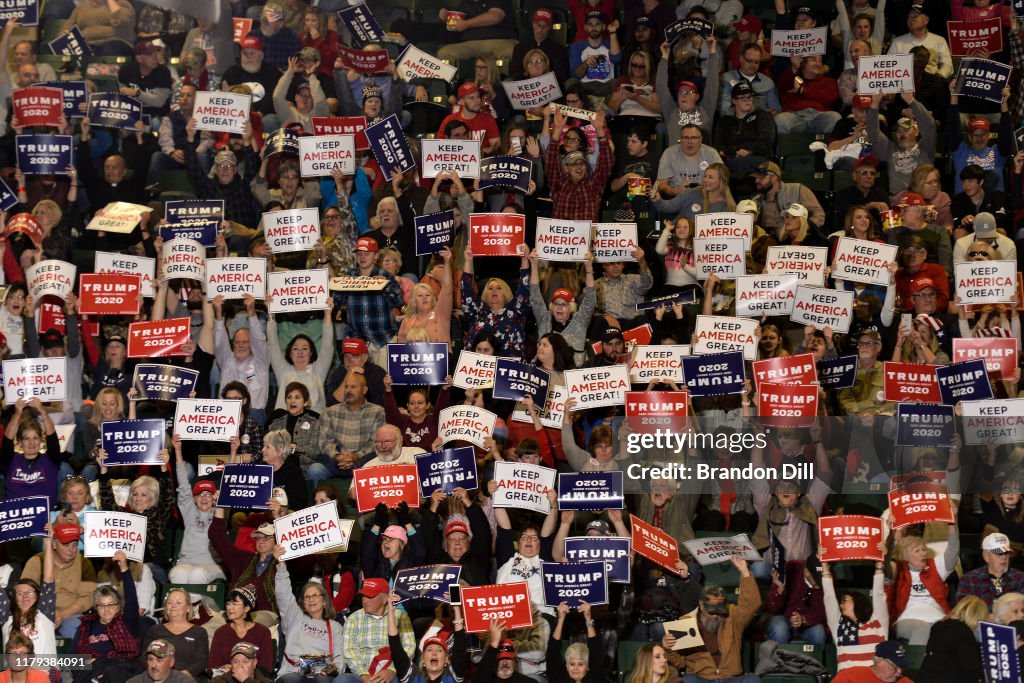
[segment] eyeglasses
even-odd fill
[[[198,494],[197,497],[208,497],[212,498],[213,497],[213,493],[208,491],[203,491]]]
[[[317,594],[306,595],[302,597],[304,601],[310,601],[323,600],[323,596],[319,593]]]
[[[701,136],[683,136],[679,139],[682,141],[699,141],[702,139]]]
[[[919,292],[911,295],[915,298],[928,299],[932,299],[936,298],[936,292]]]
[[[287,174],[279,176],[279,180],[291,180],[296,181],[298,180],[298,176],[294,174]]]
[[[971,251],[967,253],[969,257],[977,257],[979,256],[990,257],[989,253],[985,251]]]
[[[538,535],[520,535],[520,541],[539,541],[540,539]]]
[[[857,172],[861,175],[870,176],[874,176],[879,175],[877,171],[873,169],[862,169]]]
[[[546,59],[539,58],[535,58],[528,61],[529,66],[530,65],[541,65],[547,63]]]
[[[232,169],[236,168],[236,164],[231,162],[223,161],[215,164],[216,167],[222,169]]]
[[[882,344],[877,341],[858,341],[858,347],[864,347],[879,346]]]
[[[27,591],[19,591],[15,593],[15,598],[28,598],[36,596],[36,592],[32,590]]]
[[[95,606],[96,609],[109,609],[118,608],[119,604],[115,602],[109,603],[97,603]]]
[[[330,214],[324,216],[323,219],[325,221],[336,221],[341,220],[341,214]]]

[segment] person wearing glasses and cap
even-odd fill
[[[953,63],[949,46],[944,37],[928,32],[929,16],[930,11],[922,0],[913,3],[906,18],[908,33],[893,38],[887,54],[891,55],[902,54],[908,54],[913,47],[922,45],[930,51],[930,58],[927,70],[945,79],[949,79],[953,74]]]
[[[666,42],[660,46],[660,60],[656,69],[655,86],[669,140],[681,141],[684,127],[692,124],[699,128],[704,139],[712,140],[714,118],[719,102],[719,88],[722,56],[717,47],[717,40],[713,35],[707,39],[708,49],[708,61],[705,70],[706,75],[702,91],[692,80],[683,79],[679,82],[673,94],[669,88],[668,66],[670,62],[671,48]]]
[[[902,225],[887,231],[887,242],[905,249],[915,237],[925,246],[927,253],[926,257],[928,262],[940,266],[944,272],[941,276],[936,268],[930,276],[934,279],[948,279],[953,272],[952,247],[948,233],[942,228],[929,221],[930,213],[926,201],[921,195],[907,192],[903,194],[899,206]],[[946,310],[942,305],[939,310]],[[905,300],[902,305],[908,306]]]
[[[996,259],[1017,260],[1017,247],[1013,240],[1005,235],[998,232],[997,217],[989,212],[981,212],[973,217],[973,232],[957,239],[953,246],[953,260],[954,264],[974,259],[975,255],[971,252],[979,242],[986,245],[991,253],[987,254],[990,260]]]
[[[387,616],[388,604],[392,597],[388,581],[382,578],[365,578],[358,594],[363,608],[352,613],[346,620],[342,642],[344,659],[355,683],[361,679],[366,683],[389,683],[398,678],[392,656],[382,656],[382,648],[386,653],[389,643],[389,620]],[[396,610],[396,628],[402,649],[410,660],[416,655],[416,641],[409,615],[404,610]]]
[[[889,187],[890,194],[896,195],[908,189],[914,171],[918,166],[934,163],[936,144],[936,126],[932,116],[910,91],[900,95],[903,101],[908,105],[914,116],[900,118],[895,125],[895,142],[881,133],[879,125],[879,107],[883,96],[876,94],[871,96],[872,100],[867,117],[867,134],[874,154],[879,160],[888,164]]]
[[[983,171],[986,190],[999,192],[1003,190],[1003,173],[1007,160],[1014,155],[1013,117],[1009,115],[1009,100],[1011,92],[1008,85],[1001,90],[999,126],[995,144],[990,144],[990,123],[988,119],[977,116],[971,117],[967,126],[967,140],[963,140],[959,102],[959,97],[956,93],[957,81],[955,77],[950,83],[950,96],[946,123],[947,149],[953,150],[950,155],[953,161],[955,185],[953,193],[959,193],[963,190],[961,173],[972,165],[979,166]]]
[[[833,679],[833,683],[913,683],[912,679],[902,675],[903,670],[911,666],[911,661],[907,658],[905,649],[902,643],[896,640],[888,640],[878,644],[874,651],[874,656],[870,665],[850,667],[843,670]]]
[[[984,537],[981,548],[984,565],[966,573],[961,577],[956,594],[957,601],[967,595],[974,595],[981,598],[990,608],[998,597],[1007,593],[1017,593],[1024,592],[1024,572],[1010,567],[1010,561],[1013,555],[1012,547],[1008,537],[1002,533],[992,533]]]
[[[550,67],[557,77],[559,82],[564,84],[568,80],[569,72],[568,52],[565,46],[551,39],[551,33],[554,21],[554,15],[552,11],[544,7],[540,7],[534,10],[531,18],[532,40],[522,37],[514,49],[509,63],[510,77],[514,80],[519,80],[525,78],[526,73],[523,59],[530,50],[539,49],[547,55]]]
[[[262,669],[257,666],[262,649],[254,644],[245,641],[237,643],[231,650],[230,657],[226,670],[212,679],[213,683],[272,683],[273,679],[267,676]]]

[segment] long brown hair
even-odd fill
[[[22,628],[27,626],[34,629],[41,595],[41,587],[35,580],[27,578],[23,578],[15,583],[10,598],[11,602],[10,605],[12,620],[11,634],[20,632]],[[23,612],[17,605],[14,595],[18,587],[23,585],[28,586],[33,589],[36,595],[36,600],[31,607]]]
[[[669,667],[666,667],[666,672],[656,680],[653,678],[653,659],[655,647],[664,649],[660,644],[652,643],[648,643],[640,648],[635,657],[633,669],[627,683],[667,683],[669,676]]]

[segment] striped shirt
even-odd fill
[[[831,576],[822,578],[827,623],[837,647],[838,670],[842,672],[846,668],[871,665],[878,644],[888,639],[889,619],[882,571],[877,571],[874,576],[872,591],[873,612],[870,621],[859,623],[842,617]]]

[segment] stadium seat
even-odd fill
[[[616,669],[619,673],[615,680],[624,681],[632,670],[635,658],[638,651],[648,643],[641,641],[631,641],[625,640],[619,642],[617,656]]]

